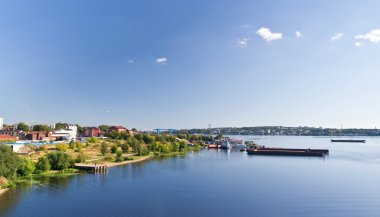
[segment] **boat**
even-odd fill
[[[230,146],[234,149],[246,149],[250,147],[244,144],[233,144]]]
[[[223,141],[220,147],[220,149],[230,149],[232,147],[230,143],[227,141]]]
[[[218,147],[218,145],[216,144],[208,144],[207,147],[209,149],[217,149]]]
[[[365,143],[366,141],[367,140],[357,139],[331,139],[331,142],[344,142],[359,143]]]
[[[248,155],[249,154],[256,155],[270,155],[289,156],[309,156],[322,157],[329,154],[329,150],[327,149],[298,149],[278,148],[252,148],[247,150]]]

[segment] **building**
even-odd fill
[[[14,137],[16,137],[16,140],[22,139],[24,136],[24,135],[23,131],[19,130],[0,130],[0,135],[6,135]]]
[[[52,139],[52,133],[49,131],[28,131],[26,132],[20,133],[20,135],[19,139],[24,140],[38,141],[42,140],[49,141]]]
[[[8,134],[2,135],[0,133],[0,142],[16,142],[17,138],[17,137],[10,135],[6,135]]]
[[[3,129],[4,121],[3,117],[0,117],[0,130],[2,130]]]
[[[113,126],[109,128],[109,131],[126,132],[128,130],[122,126]]]
[[[33,152],[33,150],[29,147],[25,145],[21,144],[13,144],[15,145],[11,145],[11,147],[14,153],[21,154],[29,154]]]
[[[77,126],[75,125],[70,125],[65,129],[55,130],[52,134],[53,139],[56,140],[70,140],[75,141],[77,136]]]
[[[88,137],[100,137],[101,133],[101,130],[99,128],[95,127],[88,127],[90,128],[86,128],[85,131],[85,136]]]

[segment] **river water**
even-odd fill
[[[46,216],[59,217],[108,217],[171,216],[175,217],[198,216],[214,216],[223,217],[227,216],[288,217],[346,217],[350,216],[371,217],[380,217],[380,138],[365,138],[367,143],[330,143],[330,138],[325,137],[255,136],[246,136],[245,139],[254,140],[259,144],[271,147],[283,147],[326,148],[330,149],[330,155],[322,158],[302,157],[250,156],[239,151],[203,150],[197,153],[190,153],[184,157],[174,157],[152,160],[135,164],[112,168],[105,174],[85,174],[64,178],[48,178],[37,184],[21,186],[0,196],[0,217],[42,217]]]

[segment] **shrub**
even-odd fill
[[[100,150],[103,156],[105,156],[109,151],[106,143],[104,141],[101,146],[101,150]]]
[[[67,150],[69,146],[68,145],[64,143],[61,143],[57,145],[57,150],[59,151],[66,152],[66,150]]]
[[[22,176],[26,176],[32,174],[35,170],[36,168],[34,164],[31,160],[27,159],[23,159],[23,163],[21,167],[18,169],[17,173]]]
[[[23,162],[23,160],[15,154],[9,146],[5,145],[0,145],[0,177],[2,176],[8,179],[12,179],[12,178],[16,177],[16,173],[18,169],[22,166]]]
[[[120,144],[121,150],[122,148],[123,153],[128,153],[130,148],[130,146],[126,143],[122,143],[124,144]]]
[[[123,161],[122,152],[121,151],[117,151],[116,156],[116,157],[115,161],[118,162],[122,162]]]
[[[111,153],[115,154],[115,152],[116,154],[118,150],[118,146],[116,145],[112,145],[111,148]]]
[[[40,147],[39,145],[39,150],[42,151],[47,151],[48,149],[47,145],[41,145]]]
[[[4,177],[0,177],[0,189],[2,189],[8,187],[8,180]]]
[[[38,160],[37,164],[36,162],[36,168],[35,173],[39,174],[45,172],[49,171],[51,167],[49,160],[45,157],[41,157]]]
[[[99,142],[99,139],[94,137],[91,137],[87,139],[87,142],[91,143],[95,143]]]
[[[76,163],[84,163],[85,162],[87,157],[85,155],[82,151],[81,154],[80,152],[76,159]]]

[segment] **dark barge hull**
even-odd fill
[[[335,139],[331,139],[331,142],[344,142],[359,143],[364,143],[367,141],[365,140],[343,140]]]
[[[260,149],[251,149],[247,150],[248,155],[249,154],[256,155],[267,155],[286,156],[307,156],[318,157],[322,157],[329,153],[329,151],[324,149],[291,149],[271,148],[262,148]]]

